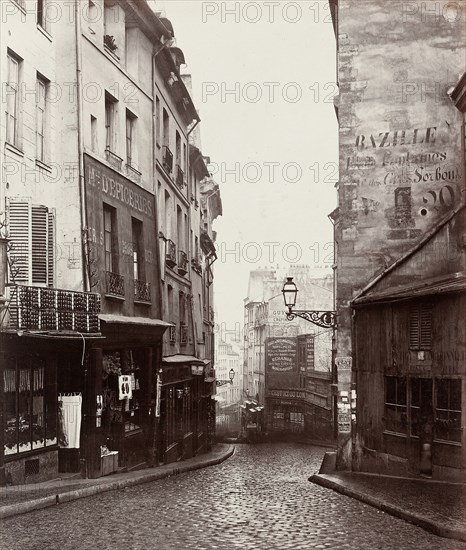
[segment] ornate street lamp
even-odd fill
[[[229,374],[229,380],[216,380],[216,385],[217,387],[222,386],[228,384],[228,383],[233,384],[233,380],[235,376],[235,371],[232,369],[230,369]]]
[[[288,277],[282,289],[285,305],[288,309],[286,316],[289,321],[294,320],[297,316],[320,327],[332,329],[332,357],[331,362],[332,402],[333,432],[335,440],[338,436],[337,407],[337,396],[335,392],[337,385],[337,373],[335,361],[336,353],[336,331],[337,325],[336,312],[332,310],[323,311],[319,310],[294,310],[298,290],[294,282],[292,277]]]
[[[298,317],[302,318],[320,327],[327,328],[336,328],[336,311],[304,310],[293,310],[296,303],[296,299],[298,291],[292,277],[287,277],[287,280],[284,284],[282,291],[284,299],[285,305],[288,309],[286,316],[289,321],[291,321]]]

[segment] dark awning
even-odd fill
[[[189,355],[177,354],[177,355],[162,357],[162,363],[169,365],[180,364],[201,365],[203,366],[209,364],[210,361],[198,358],[194,356]]]
[[[99,319],[107,324],[119,324],[136,325],[140,325],[157,328],[163,328],[165,329],[171,326],[175,326],[171,323],[161,320],[142,317],[131,317],[119,315],[109,314],[99,314]]]

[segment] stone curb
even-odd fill
[[[235,447],[230,445],[227,449],[216,457],[200,461],[193,464],[181,464],[163,471],[158,471],[147,473],[142,473],[138,476],[116,481],[111,481],[85,487],[71,491],[67,491],[28,501],[0,507],[0,519],[4,519],[10,517],[58,505],[59,504],[69,502],[101,493],[114,490],[120,490],[125,488],[155,481],[183,473],[216,465],[221,463],[233,455]]]
[[[427,517],[399,507],[389,503],[380,498],[372,496],[345,486],[344,482],[339,482],[321,474],[315,474],[309,478],[309,481],[324,487],[361,501],[394,516],[416,525],[438,536],[462,541],[466,541],[466,529],[447,527]]]

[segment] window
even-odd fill
[[[36,10],[37,20],[36,18],[37,25],[41,26],[44,30],[48,30],[47,27],[47,5],[46,7],[47,0],[37,0],[37,12]]]
[[[91,137],[91,150],[95,153],[97,153],[98,149],[98,145],[97,126],[97,118],[91,115],[90,119]]]
[[[407,393],[406,378],[402,377],[393,377],[387,376],[385,379],[385,424],[386,430],[404,434],[406,433],[407,419],[407,403],[406,405]]]
[[[117,247],[116,244],[116,210],[105,204],[103,205],[104,227],[104,240],[105,262],[105,271],[113,273],[118,273],[118,263],[115,251]]]
[[[462,400],[461,379],[436,379],[435,384],[436,390],[435,394],[436,402],[434,428],[434,434],[436,439],[459,442],[461,442],[462,431],[461,426],[461,404]]]
[[[7,81],[5,85],[6,105],[6,141],[12,145],[19,146],[19,110],[20,106],[19,101],[19,92],[20,60],[9,53],[7,57]]]
[[[167,147],[169,147],[170,142],[169,129],[169,117],[167,112],[164,108],[163,111],[163,145]]]
[[[6,455],[24,452],[57,444],[57,415],[56,392],[56,378],[54,370],[48,368],[44,360],[39,357],[24,356],[16,357],[11,356],[4,361],[5,367],[3,374],[4,393],[5,433],[4,450]]]
[[[156,96],[156,142],[159,146],[161,141],[160,139],[161,135],[160,136],[161,131],[160,110],[160,100],[158,96]]]
[[[134,166],[134,159],[133,155],[134,151],[134,137],[135,133],[136,117],[128,110],[126,110],[126,150],[127,164],[130,166]]]
[[[7,204],[8,210],[10,237],[12,243],[9,258],[11,281],[17,284],[35,284],[43,286],[54,286],[55,260],[54,250],[55,236],[55,216],[53,211],[44,206],[32,205],[28,199],[9,199]]]
[[[410,431],[411,435],[419,437],[421,435],[422,425],[425,421],[426,416],[432,416],[433,407],[432,396],[432,379],[416,378],[411,378],[410,383],[411,389],[410,394],[411,398],[410,403],[410,422],[411,426]]]
[[[47,129],[48,124],[47,101],[48,81],[38,75],[36,85],[36,158],[42,162],[46,163]]]
[[[177,165],[181,167],[181,139],[180,135],[178,131],[176,131],[176,140],[175,161],[176,165]]]
[[[117,100],[110,95],[106,91],[105,98],[105,117],[106,139],[106,149],[114,153],[116,149],[116,132],[117,126],[116,122],[117,118]]]
[[[432,339],[432,305],[429,303],[423,302],[419,302],[411,305],[409,315],[409,333],[410,349],[417,350],[430,350]]]
[[[133,274],[134,280],[144,280],[144,265],[142,260],[143,256],[142,249],[143,251],[142,226],[142,222],[132,217],[132,233],[133,255]]]

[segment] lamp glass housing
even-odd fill
[[[229,378],[232,382],[233,380],[235,375],[235,371],[232,369],[230,369],[229,374]]]
[[[290,309],[294,307],[296,303],[296,299],[298,290],[294,282],[292,277],[287,277],[287,281],[284,284],[282,291],[284,299],[285,305],[287,307]]]

